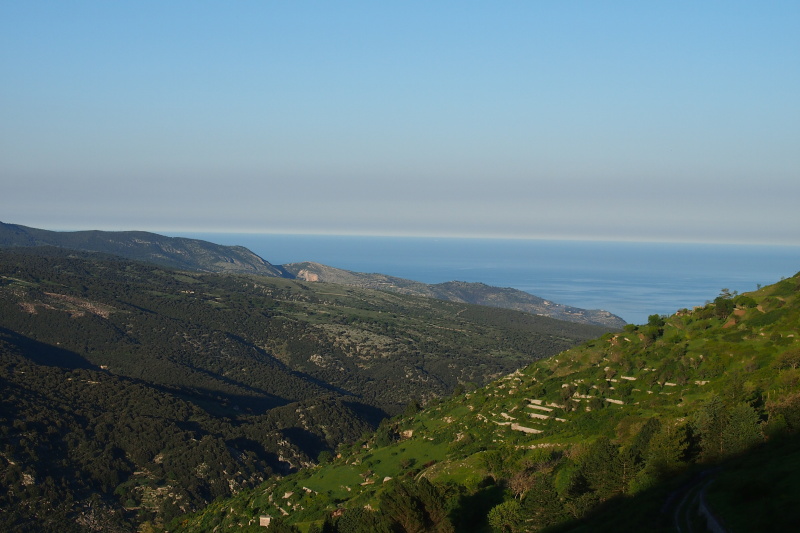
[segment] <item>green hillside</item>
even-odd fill
[[[104,255],[51,248],[0,249],[0,479],[5,490],[0,493],[0,531],[128,530],[141,524],[162,521],[315,462],[318,456],[373,430],[386,415],[401,413],[410,399],[426,404],[461,387],[474,387],[603,333],[607,330],[523,313],[321,283],[312,284],[272,277],[178,271]]]
[[[794,504],[800,496],[794,477],[800,473],[800,298],[800,275],[742,296],[724,290],[713,303],[667,317],[651,316],[649,323],[606,335],[510,374],[482,388],[458,394],[382,423],[377,432],[321,458],[321,464],[213,504],[201,512],[174,521],[173,531],[257,531],[260,517],[269,517],[276,531],[507,531],[706,531],[712,521],[724,531],[783,531],[796,529],[800,516]]]

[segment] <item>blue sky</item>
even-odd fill
[[[280,232],[800,244],[800,39],[798,2],[345,2],[70,2],[0,2],[0,220],[51,229],[142,229],[158,231]]]

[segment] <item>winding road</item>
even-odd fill
[[[700,533],[709,531],[713,533],[728,533],[717,516],[713,512],[706,500],[706,494],[708,487],[712,484],[719,469],[715,469],[702,471],[677,490],[672,492],[662,508],[662,512],[667,513],[671,512],[675,529],[680,533]],[[705,525],[697,525],[697,515],[705,519]]]

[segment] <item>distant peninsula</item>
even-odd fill
[[[523,291],[511,288],[500,288],[476,282],[453,281],[436,284],[428,284],[382,274],[369,274],[347,271],[312,262],[282,264],[283,269],[300,279],[311,282],[323,282],[396,292],[406,294],[431,297],[436,299],[524,311],[530,313],[573,322],[605,326],[615,328],[622,328],[626,323],[623,319],[605,310],[588,310],[555,303]]]

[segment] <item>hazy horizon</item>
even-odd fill
[[[152,227],[145,225],[141,227],[92,227],[86,226],[64,227],[46,227],[29,225],[7,220],[0,220],[0,222],[59,232],[90,231],[143,231],[168,236],[175,236],[207,240],[214,236],[232,236],[236,235],[251,236],[267,235],[287,236],[354,237],[377,238],[446,239],[552,241],[565,241],[601,243],[605,242],[610,243],[673,244],[735,246],[778,246],[799,247],[800,242],[748,242],[731,240],[727,241],[681,240],[667,238],[650,240],[631,238],[596,238],[581,236],[531,236],[509,235],[470,235],[456,234],[448,235],[352,232],[348,233],[317,231],[272,231],[238,230],[214,230],[180,229]]]
[[[131,229],[164,232],[279,233],[800,245],[800,154],[800,70],[798,66],[800,4],[795,2],[541,3],[404,2],[398,5],[357,1],[227,4],[176,2],[109,3],[84,0],[73,2],[0,3],[0,177],[0,220],[47,229]]]

